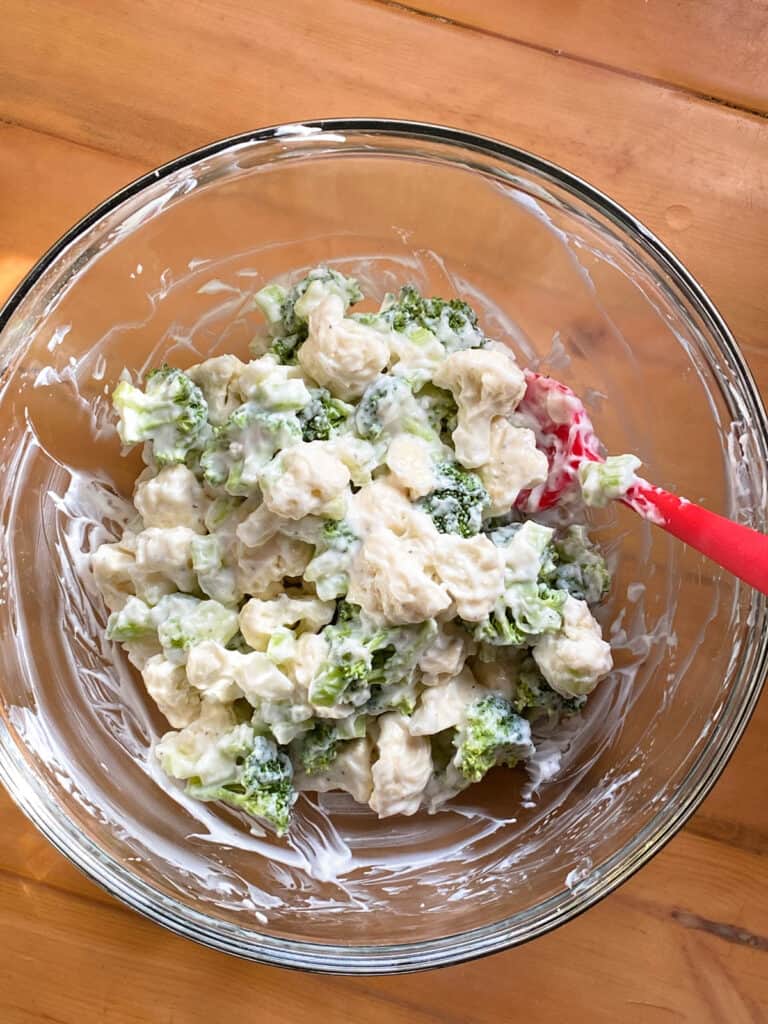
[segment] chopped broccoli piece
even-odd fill
[[[296,365],[299,347],[307,337],[306,331],[301,334],[297,333],[289,335],[282,336],[274,340],[269,350],[279,361],[282,365]]]
[[[160,600],[156,610],[158,618],[157,635],[167,658],[178,663],[185,662],[189,650],[193,645],[209,639],[225,645],[238,633],[238,612],[214,600],[199,600],[188,595],[174,595]],[[183,606],[179,607],[181,597],[188,598]]]
[[[456,748],[454,763],[463,775],[472,782],[478,782],[493,766],[502,764],[513,766],[520,760],[527,758],[534,752],[529,722],[515,712],[511,703],[500,694],[493,693],[474,702],[468,709],[465,723],[458,730],[454,741]]]
[[[590,507],[605,507],[610,500],[623,497],[636,480],[635,474],[642,462],[634,455],[626,454],[617,456],[608,456],[604,462],[584,462],[577,472],[584,502]]]
[[[353,407],[335,398],[324,388],[310,388],[311,401],[298,414],[298,419],[301,426],[303,440],[308,442],[315,440],[329,440],[346,421],[353,411]]]
[[[477,474],[461,468],[458,464],[447,462],[439,465],[436,470],[437,488],[418,502],[419,507],[429,514],[438,530],[443,533],[455,533],[467,538],[477,534],[482,525],[483,513],[489,502],[489,498],[480,478]]]
[[[394,705],[381,690],[395,685],[407,688],[413,679],[419,657],[436,632],[436,624],[431,620],[416,626],[404,626],[374,629],[361,619],[359,609],[341,601],[335,623],[321,631],[329,646],[328,657],[320,666],[310,685],[309,701],[319,707],[330,707],[342,703],[357,709],[371,702],[371,708],[380,711]],[[398,702],[408,696],[399,692]]]
[[[309,271],[307,275],[293,286],[287,293],[281,308],[281,318],[286,333],[294,333],[306,328],[310,312],[325,297],[330,294],[336,294],[343,300],[346,308],[359,302],[363,296],[356,280],[328,267],[320,266]]]
[[[323,600],[331,600],[346,595],[349,582],[348,569],[353,556],[359,544],[359,537],[344,520],[328,520],[324,523],[316,544],[314,556],[304,571],[305,580],[314,583],[318,596]]]
[[[192,540],[190,547],[192,562],[192,567],[196,573],[207,573],[220,568],[222,560],[219,537],[213,535],[197,536]]]
[[[309,314],[329,294],[336,294],[343,300],[345,309],[359,301],[363,296],[355,279],[346,277],[338,271],[322,266],[313,269],[302,279],[286,291],[279,286],[271,285],[261,290],[254,299],[265,313],[274,339],[271,350],[282,363],[287,364],[296,363],[298,350],[307,337]]]
[[[236,571],[233,565],[226,565],[221,539],[215,535],[206,535],[194,538],[190,545],[192,567],[197,575],[198,584],[201,591],[209,597],[224,604],[236,604],[243,594],[238,588]]]
[[[144,392],[125,381],[121,381],[113,391],[112,402],[119,415],[118,432],[124,444],[151,442],[154,458],[159,466],[185,462],[193,451],[203,446],[210,432],[207,416],[208,408],[202,391],[188,376],[178,369],[164,366],[148,374]]]
[[[575,598],[586,601],[590,605],[597,604],[606,597],[611,583],[611,578],[606,566],[605,560],[595,545],[590,541],[585,526],[571,526],[562,537],[557,538],[554,546],[557,560],[552,577],[552,586],[568,592]]]
[[[214,600],[202,600],[190,594],[176,593],[162,597],[153,608],[137,597],[131,597],[120,611],[111,614],[108,622],[107,633],[108,637],[123,643],[156,637],[168,659],[177,663],[184,663],[190,646],[205,640],[214,640],[225,645],[238,633],[238,612]]]
[[[200,784],[198,780],[191,779],[186,789],[189,795],[202,801],[214,801],[219,800],[273,825],[278,835],[283,835],[289,827],[292,807],[297,797],[292,781],[293,769],[289,758],[271,739],[257,734],[253,741],[253,746],[240,767],[237,778],[232,782],[221,785],[205,786]]]
[[[485,526],[484,531],[490,540],[498,547],[506,547],[512,539],[521,529],[524,524],[517,522],[510,522],[500,525],[498,520],[494,520]]]
[[[498,599],[490,613],[484,620],[470,627],[475,640],[495,646],[520,646],[532,643],[534,639],[544,633],[555,632],[563,626],[562,609],[566,599],[565,591],[551,589],[546,583],[521,582],[508,585],[503,595]]]
[[[402,424],[401,415],[401,408],[414,398],[407,383],[401,378],[382,374],[367,387],[359,402],[355,414],[355,425],[358,433],[363,439],[376,440],[390,427]]]
[[[564,697],[549,686],[532,657],[528,654],[520,664],[517,672],[515,693],[511,700],[512,706],[517,713],[525,716],[531,722],[546,716],[550,724],[555,725],[562,718],[578,713],[588,700],[586,695]]]
[[[439,388],[432,384],[426,384],[418,393],[417,400],[420,406],[425,410],[429,424],[436,434],[444,444],[452,445],[452,435],[457,426],[458,408],[453,396],[449,391]]]
[[[257,403],[247,402],[237,408],[223,424],[215,429],[213,438],[202,454],[200,464],[204,479],[213,486],[222,486],[231,495],[247,496],[257,487],[259,473],[278,451],[302,440],[301,428],[294,412],[266,412]]]
[[[327,770],[336,758],[339,752],[339,738],[337,730],[334,724],[328,721],[319,721],[312,729],[301,738],[298,749],[298,758],[303,769],[308,775],[318,774]]]
[[[254,295],[254,303],[264,314],[270,327],[282,324],[282,308],[287,296],[286,289],[275,283],[270,283]]]
[[[462,349],[482,347],[487,342],[478,325],[477,316],[468,304],[458,299],[446,300],[438,297],[426,298],[412,285],[407,285],[400,289],[399,296],[387,295],[379,315],[397,332],[406,332],[416,326],[429,331],[441,342],[449,354]]]
[[[156,635],[157,628],[153,609],[146,603],[138,597],[130,597],[121,610],[110,613],[107,626],[107,638],[122,643],[148,638]]]

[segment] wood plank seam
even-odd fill
[[[104,147],[100,147],[65,134],[50,131],[22,120],[9,118],[0,114],[0,128],[6,127],[31,132],[45,138],[75,146],[87,152],[92,152],[125,162],[126,164],[140,162],[115,150]],[[135,180],[136,174],[126,179],[125,186]],[[150,163],[145,164],[146,171],[154,169]],[[142,170],[142,174],[146,172]]]
[[[754,116],[762,120],[768,120],[768,113],[759,109],[734,102],[713,94],[679,85],[664,79],[623,68],[574,53],[522,39],[461,20],[440,15],[398,0],[358,0],[358,2],[389,8],[417,17],[481,35],[544,54],[662,88],[695,99],[711,103],[742,115]]]

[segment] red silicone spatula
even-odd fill
[[[515,506],[529,515],[551,507],[571,488],[578,487],[577,475],[580,466],[588,461],[604,461],[601,446],[582,402],[568,387],[549,377],[526,370],[527,389],[517,411],[535,426],[539,445],[549,458],[550,472],[544,484],[519,496]],[[638,479],[620,500],[644,518],[669,532],[763,593],[768,594],[768,536],[736,523],[649,483]]]

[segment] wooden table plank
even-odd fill
[[[183,22],[161,0],[147,0],[139,5],[119,0],[105,7],[81,0],[6,0],[5,30],[0,38],[0,118],[146,163],[159,162],[213,138],[278,121],[356,113],[437,120],[500,137],[560,162],[611,194],[658,232],[700,277],[718,303],[728,299],[731,319],[742,342],[757,346],[768,332],[763,266],[768,205],[768,133],[763,120],[595,67],[561,60],[549,54],[361,0],[294,0],[290,24],[279,16],[283,6],[272,0],[250,5],[241,0],[210,0],[186,5]],[[185,69],[190,53],[206,55],[190,76]],[[333,54],[333,73],[321,71],[328,54]],[[296,47],[296,24],[301,25],[305,45]],[[67,102],[62,104],[60,82],[66,82]]]
[[[402,7],[425,15],[445,18],[461,26],[471,26],[554,54],[563,59],[577,59],[645,77],[753,111],[768,113],[768,81],[765,56],[768,39],[768,0],[602,0],[549,0],[545,3],[533,1],[512,4],[505,0],[406,0]]]
[[[652,1024],[676,1019],[705,1024],[761,1022],[760,1007],[768,1007],[768,974],[764,971],[768,906],[762,858],[742,851],[728,853],[728,884],[724,884],[722,846],[717,843],[683,833],[648,867],[590,913],[534,943],[488,959],[428,975],[354,980],[294,975],[229,959],[179,939],[115,904],[62,887],[31,882],[0,870],[0,923],[7,947],[0,968],[0,1019],[6,1024],[52,1019],[62,1024],[177,1021],[192,1024],[229,1020],[251,1002],[260,1023],[361,1020],[370,1023],[401,1021],[411,1024],[498,1024],[501,1011],[524,1014],[542,1024],[587,1020],[592,1024]],[[21,981],[35,963],[46,963],[46,984],[30,987]],[[216,974],[216,985],[200,983]],[[18,821],[21,834],[29,827]]]

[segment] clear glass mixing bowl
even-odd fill
[[[549,369],[586,395],[599,432],[610,450],[639,452],[649,478],[755,527],[765,528],[766,418],[759,396],[727,327],[699,286],[657,239],[612,201],[572,175],[532,155],[475,135],[420,124],[353,119],[271,128],[211,145],[144,176],[87,216],[41,260],[0,313],[2,480],[0,484],[0,776],[15,800],[60,851],[106,889],[155,921],[210,946],[264,962],[332,972],[396,972],[452,963],[534,938],[588,908],[648,860],[685,822],[722,771],[758,697],[766,662],[766,601],[622,507],[595,514],[595,525],[617,568],[612,596],[600,614],[616,650],[616,670],[594,696],[581,723],[550,739],[538,782],[502,769],[441,813],[380,821],[339,794],[301,798],[296,829],[288,840],[252,835],[235,812],[191,803],[159,774],[148,751],[164,726],[119,651],[102,639],[105,614],[87,579],[87,552],[115,529],[137,470],[137,458],[121,459],[106,396],[123,367],[192,362],[217,350],[244,353],[259,321],[249,297],[263,282],[292,269],[328,261],[355,272],[376,295],[410,278],[432,293],[459,293],[480,307],[487,332],[506,338],[522,360]]]

